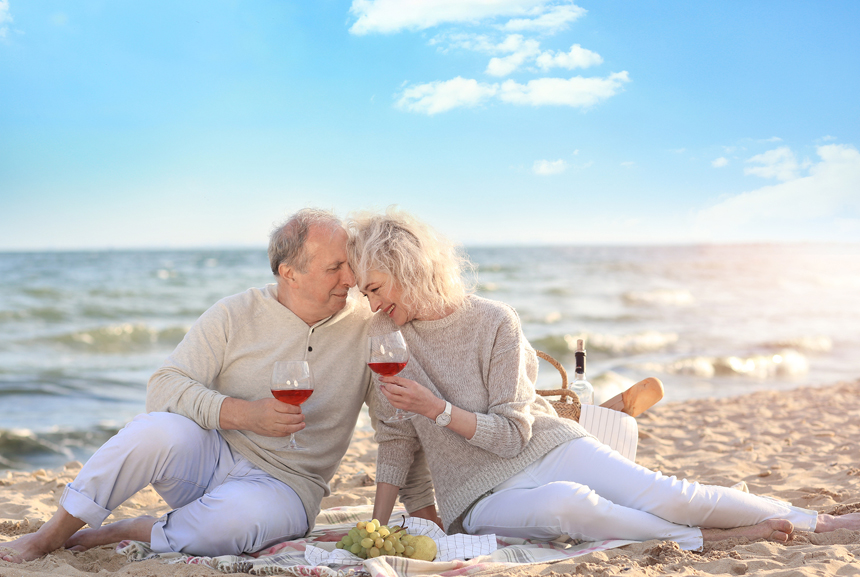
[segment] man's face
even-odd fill
[[[300,318],[311,325],[336,313],[345,306],[349,288],[355,284],[355,279],[347,261],[347,234],[341,227],[333,228],[318,226],[310,227],[305,247],[310,258],[306,273],[292,269],[293,281],[289,286],[290,299],[289,308]]]

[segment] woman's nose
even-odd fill
[[[371,311],[375,313],[380,309],[381,305],[381,299],[380,299],[372,294],[368,295],[368,300],[370,305]]]

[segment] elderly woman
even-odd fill
[[[534,350],[524,337],[517,314],[510,306],[470,294],[460,276],[469,263],[449,241],[407,214],[390,209],[386,214],[358,214],[348,224],[350,260],[359,287],[376,313],[369,334],[401,331],[410,349],[410,362],[398,376],[379,378],[378,412],[383,419],[397,408],[417,413],[413,420],[379,423],[377,437],[379,444],[374,518],[388,519],[416,452],[424,447],[445,531],[497,535],[550,541],[564,535],[574,539],[674,540],[687,550],[700,549],[704,541],[738,536],[787,542],[794,529],[821,532],[843,527],[860,529],[860,514],[832,517],[733,489],[679,480],[634,464],[591,437],[578,423],[558,417],[550,405],[533,390],[539,364]]]

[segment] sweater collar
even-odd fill
[[[415,330],[435,330],[447,327],[459,320],[472,305],[474,295],[467,295],[463,303],[455,311],[443,318],[434,320],[414,320],[409,323]]]

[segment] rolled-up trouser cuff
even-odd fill
[[[150,546],[153,551],[160,553],[169,552],[173,551],[172,547],[165,533],[165,526],[168,520],[168,514],[165,514],[159,518],[153,526],[151,531]]]
[[[71,485],[67,485],[59,501],[64,510],[74,517],[86,523],[92,528],[96,528],[100,527],[111,512],[101,507],[88,497],[72,488]]]

